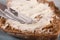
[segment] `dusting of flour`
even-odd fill
[[[8,19],[6,22],[6,24],[9,23],[10,24],[12,28],[18,29],[23,31],[27,30],[28,31],[32,31],[33,32],[36,28],[40,27],[40,29],[41,29],[47,25],[49,25],[51,23],[49,22],[53,20],[54,13],[52,9],[51,11],[51,8],[50,8],[48,3],[38,3],[37,0],[32,0],[28,1],[24,0],[17,0],[19,1],[15,0],[12,0],[11,4],[10,4],[12,9],[16,10],[19,14],[18,16],[19,18],[20,13],[24,14],[24,15],[33,19],[36,20],[35,18],[38,14],[39,15],[43,17],[38,21],[36,22],[38,23],[28,24],[22,24],[19,22],[12,20]]]

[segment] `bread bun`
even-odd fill
[[[18,13],[18,17],[20,14],[21,13],[26,16],[31,18],[37,22],[38,23],[26,24],[21,24],[20,22],[9,19],[5,19],[6,20],[4,24],[2,22],[1,24],[1,26],[0,27],[5,31],[13,35],[15,35],[19,37],[25,38],[30,40],[30,39],[34,40],[32,39],[36,40],[34,39],[39,40],[52,40],[50,39],[55,40],[55,37],[56,39],[59,32],[59,28],[60,26],[58,24],[60,23],[58,23],[60,19],[56,18],[59,16],[56,15],[56,11],[57,9],[52,1],[50,2],[46,0],[7,0],[7,5],[8,9],[11,8],[17,11]],[[4,18],[0,18],[1,20],[2,21]],[[2,24],[3,24],[3,25],[2,26]]]

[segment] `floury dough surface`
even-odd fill
[[[28,31],[35,32],[33,31],[37,28],[43,29],[41,28],[45,27],[50,24],[50,21],[52,21],[54,16],[56,15],[54,14],[53,10],[50,9],[52,8],[50,8],[48,3],[38,3],[37,0],[29,0],[31,1],[22,0],[16,1],[18,0],[12,0],[11,3],[9,1],[10,5],[10,9],[11,8],[15,10],[19,13],[18,18],[20,14],[21,13],[26,16],[31,18],[36,21],[37,21],[37,23],[29,24],[22,24],[18,22],[13,20],[7,19],[6,24],[8,24],[9,23],[12,28],[18,29],[23,31],[27,30]],[[42,18],[39,19],[39,21],[35,18],[37,15],[38,17],[38,15],[42,17]]]

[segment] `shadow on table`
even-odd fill
[[[23,40],[18,38],[17,38],[7,34],[5,32],[1,31],[0,32],[0,40]]]

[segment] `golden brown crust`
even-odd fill
[[[0,15],[0,27],[5,24],[6,20],[4,17],[3,19]]]

